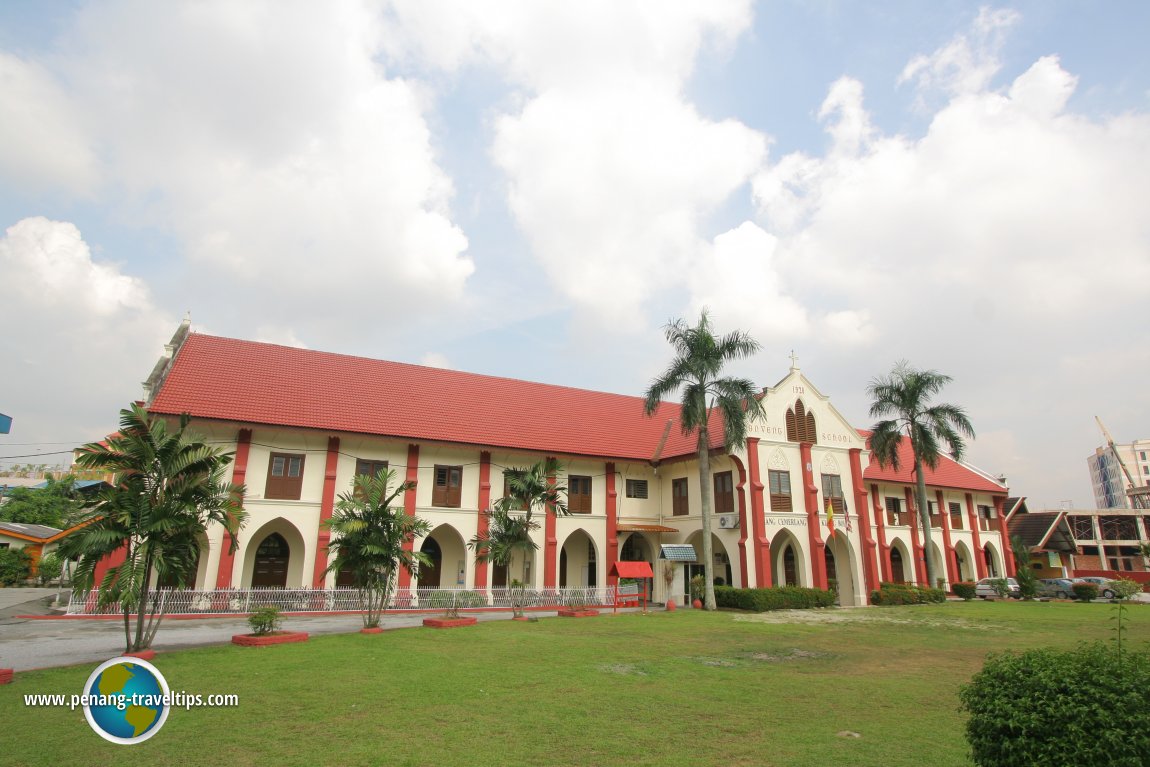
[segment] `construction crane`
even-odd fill
[[[1114,440],[1098,416],[1094,416],[1102,432],[1111,453],[1114,457],[1126,478],[1127,484],[1125,491],[1129,507],[1136,509],[1150,509],[1150,485],[1140,487],[1135,481],[1122,458],[1117,448]]]

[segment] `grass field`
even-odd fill
[[[561,765],[960,765],[969,764],[956,694],[991,651],[1112,638],[1112,606],[1098,603],[972,603],[759,615],[684,611],[517,623],[504,620],[456,630],[409,629],[368,636],[353,634],[312,638],[308,643],[265,648],[217,647],[158,655],[154,662],[175,692],[240,694],[238,708],[175,710],[155,738],[135,746],[108,744],[89,729],[81,710],[24,707],[24,693],[78,693],[95,664],[18,674],[15,683],[0,687],[0,764],[89,765]],[[1150,638],[1150,606],[1130,606],[1127,640],[1142,648]]]

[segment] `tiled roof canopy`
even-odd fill
[[[1005,487],[980,473],[954,460],[944,453],[940,457],[936,468],[924,467],[924,476],[927,486],[987,492],[1001,494],[1007,492]],[[899,467],[897,471],[890,466],[881,467],[872,454],[870,465],[864,470],[864,479],[872,481],[881,481],[915,485],[914,466],[914,457],[909,439],[904,436],[899,445]],[[867,430],[859,430],[860,435],[867,439],[868,449],[871,432]]]
[[[665,458],[693,454],[695,439],[681,435],[678,404],[664,403],[650,419],[644,415],[642,398],[205,335],[191,334],[179,349],[170,372],[149,407],[152,412],[175,415],[185,412],[199,418],[377,435],[416,440],[439,441],[563,454],[648,461],[653,457],[669,419],[675,419],[660,457]],[[713,429],[712,447],[721,446],[721,429]]]

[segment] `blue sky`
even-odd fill
[[[979,434],[968,457],[1041,507],[1092,502],[1084,459],[1099,442],[1095,414],[1124,442],[1150,434],[1145,289],[1150,272],[1150,56],[1144,43],[1150,7],[1142,2],[1027,2],[983,6],[961,2],[380,2],[12,2],[0,6],[0,281],[4,287],[0,410],[16,418],[0,456],[43,454],[110,430],[186,310],[203,332],[639,395],[668,360],[661,325],[709,306],[720,329],[745,328],[765,349],[735,370],[769,386],[785,375],[793,348],[805,373],[855,425],[867,427],[865,385],[903,358],[954,377],[945,397],[966,406]]]

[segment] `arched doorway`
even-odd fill
[[[824,557],[828,582],[828,588],[832,588],[831,581],[835,581],[834,589],[837,593],[838,604],[845,606],[857,605],[861,594],[856,594],[855,586],[856,580],[854,575],[856,563],[850,543],[844,534],[837,534],[824,544]]]
[[[902,547],[899,543],[895,543],[891,547],[889,555],[890,563],[891,580],[895,583],[907,583],[906,572],[906,557]]]
[[[955,544],[954,551],[956,570],[960,581],[971,582],[975,581],[975,576],[972,559],[968,548],[965,543],[961,541]]]
[[[155,586],[160,589],[196,589],[198,584],[206,583],[206,578],[209,544],[205,534],[196,535],[194,561],[189,561],[187,569],[182,569],[178,572],[168,571],[161,574],[157,568],[155,575]]]
[[[420,566],[416,586],[422,588],[439,588],[452,589],[465,587],[466,571],[466,560],[465,547],[461,535],[451,526],[446,524],[438,527],[421,542],[420,551],[431,560],[431,564]]]
[[[992,544],[988,542],[983,546],[983,554],[988,576],[993,578],[1002,577],[999,570],[997,553]]]
[[[418,572],[418,588],[440,588],[443,556],[441,548],[436,540],[432,537],[427,537],[420,548],[421,553],[428,558],[429,562],[420,565]]]
[[[619,555],[619,561],[632,562],[646,562],[652,566],[652,572],[659,572],[655,565],[654,554],[655,549],[642,533],[633,532],[622,543]],[[654,579],[644,579],[646,584],[640,584],[640,588],[646,588],[646,593],[657,599],[667,597],[656,595],[654,588]]]
[[[559,572],[559,588],[587,588],[596,586],[597,582],[596,566],[597,558],[594,542],[584,530],[576,530],[565,541],[560,551]]]
[[[252,588],[261,587],[282,588],[287,586],[288,568],[291,556],[290,546],[284,537],[278,533],[274,532],[266,536],[259,545],[256,550],[251,582]]]
[[[771,561],[771,568],[774,584],[782,586],[801,586],[805,579],[805,571],[801,547],[793,535],[788,531],[781,531],[774,536],[770,543]]]
[[[949,576],[947,560],[937,543],[931,542],[931,556],[935,565],[936,575],[936,579],[941,578],[944,583],[944,587],[949,581]],[[929,583],[928,586],[932,588],[938,588],[938,583]]]

